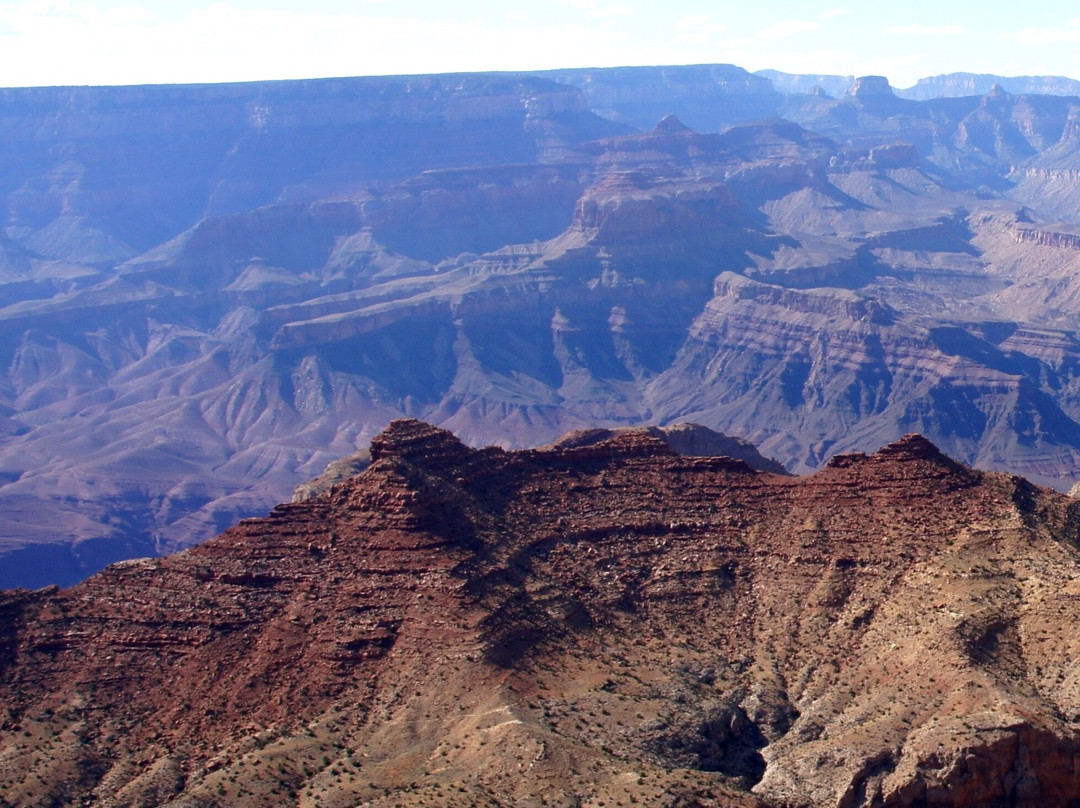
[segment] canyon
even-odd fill
[[[570,430],[693,422],[749,442],[796,474],[819,469],[837,454],[870,451],[917,431],[965,464],[1022,475],[1064,491],[1080,478],[1078,175],[1080,101],[1060,82],[997,82],[981,95],[958,95],[974,78],[952,77],[937,84],[953,93],[920,100],[894,91],[882,77],[860,77],[841,91],[835,77],[762,76],[728,65],[509,74],[388,77],[190,87],[50,88],[0,91],[0,188],[7,210],[0,236],[0,588],[69,585],[116,560],[166,554],[205,540],[243,519],[264,513],[337,459],[356,454],[395,417],[417,417],[452,430],[471,446],[536,447]]]

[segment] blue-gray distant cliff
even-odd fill
[[[1080,476],[1080,98],[991,89],[984,94],[922,101],[902,97],[884,77],[856,77],[844,92],[806,92],[728,64],[698,66],[346,79],[211,86],[33,89],[0,91],[0,518],[0,587],[74,581],[113,559],[151,555],[200,541],[282,499],[337,458],[353,454],[393,418],[406,414],[450,427],[471,444],[536,445],[572,429],[692,421],[753,443],[795,472],[817,468],[838,452],[863,451],[919,430],[966,463],[1024,473],[1064,489]]]

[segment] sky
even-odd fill
[[[732,63],[753,71],[769,68],[792,73],[887,76],[895,87],[909,87],[922,77],[960,71],[1005,75],[1062,75],[1080,79],[1080,3],[1051,0],[1023,4],[962,0],[825,0],[742,0],[737,4],[719,0],[523,0],[513,3],[484,0],[172,0],[161,2],[118,0],[0,0],[0,87],[218,82],[346,76],[671,64]]]

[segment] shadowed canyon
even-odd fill
[[[1062,493],[1080,481],[1080,85],[1057,77],[940,76],[896,92],[883,77],[802,76],[705,65],[156,87],[0,90],[0,493],[0,806],[170,806],[718,806],[768,808],[1080,805],[1079,501]]]
[[[1070,84],[998,82],[979,94],[961,95],[987,77],[946,77],[902,98],[882,78],[862,77],[841,90],[795,77],[709,66],[350,79],[190,87],[56,88],[0,91],[0,191],[7,204],[0,244],[0,587],[70,584],[114,560],[165,553],[194,544],[269,508],[332,461],[360,450],[393,418],[406,415],[450,428],[470,445],[535,446],[573,429],[692,422],[750,441],[796,474],[818,469],[836,454],[870,450],[917,431],[966,464],[1018,473],[1064,491],[1076,481],[1080,444],[1078,157],[1080,102]]]

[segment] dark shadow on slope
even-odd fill
[[[965,214],[940,219],[937,224],[925,227],[890,232],[869,238],[867,243],[876,248],[888,248],[907,251],[923,251],[941,253],[957,253],[976,256],[981,253],[971,243],[974,234],[966,223]]]
[[[399,397],[411,396],[418,401],[433,402],[439,401],[453,381],[457,370],[457,362],[453,351],[455,334],[448,312],[446,317],[412,319],[392,324],[380,330],[321,346],[318,352],[333,371],[369,379]]]
[[[936,347],[948,356],[959,356],[988,368],[1011,375],[1020,375],[1030,378],[1040,379],[1042,367],[1038,360],[1016,352],[1003,352],[991,343],[972,334],[965,329],[957,326],[942,326],[930,329],[930,337]]]

